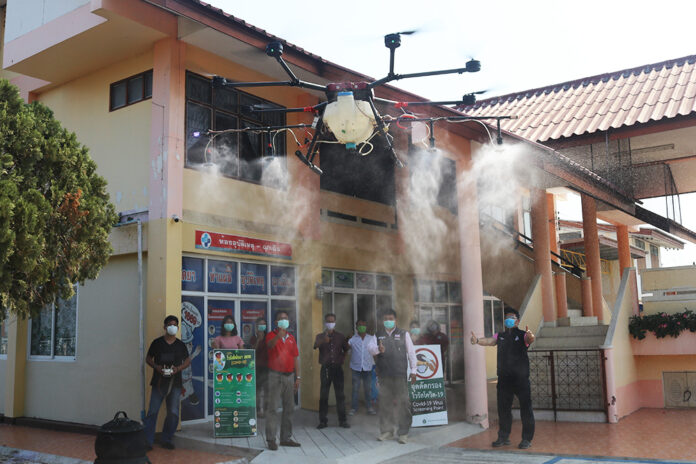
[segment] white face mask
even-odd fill
[[[326,322],[325,325],[326,329],[331,330],[333,330],[335,327],[336,323],[334,322]]]
[[[178,327],[174,325],[168,325],[166,329],[167,333],[172,336],[176,335],[178,331]]]

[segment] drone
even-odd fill
[[[434,101],[400,102],[374,97],[374,89],[389,82],[403,79],[450,74],[476,73],[482,68],[480,62],[472,58],[461,68],[403,74],[394,73],[395,50],[401,46],[401,35],[412,35],[416,31],[405,31],[386,35],[383,42],[390,52],[389,71],[385,77],[371,82],[339,82],[323,85],[300,80],[293,72],[283,58],[283,44],[277,40],[266,45],[265,53],[276,60],[288,76],[290,80],[265,82],[234,82],[220,76],[212,76],[212,88],[278,87],[282,86],[303,88],[323,92],[327,100],[312,106],[297,108],[265,108],[261,105],[251,105],[245,109],[253,113],[276,112],[288,113],[301,112],[311,113],[314,117],[312,124],[301,124],[207,131],[211,143],[215,137],[224,133],[244,131],[265,132],[276,135],[283,131],[290,131],[298,145],[295,155],[314,172],[321,175],[322,171],[314,162],[321,143],[342,143],[349,152],[364,156],[370,154],[373,148],[372,139],[376,137],[381,138],[385,148],[399,168],[405,166],[395,152],[393,137],[389,132],[390,123],[394,122],[399,128],[408,130],[414,122],[426,123],[430,149],[435,150],[434,123],[439,121],[452,122],[495,120],[497,124],[497,143],[502,144],[500,122],[504,119],[515,119],[517,116],[458,116],[420,117],[412,112],[410,108],[422,106],[468,106],[476,103],[476,95],[486,91],[475,92],[464,95],[460,101]],[[397,116],[378,113],[376,103],[388,105],[402,112]],[[304,129],[307,134],[304,144],[300,142],[292,129]]]

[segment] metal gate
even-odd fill
[[[603,350],[545,350],[528,352],[530,363],[530,378],[532,402],[535,410],[553,410],[555,420],[557,411],[606,411],[605,390],[604,359]]]

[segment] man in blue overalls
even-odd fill
[[[535,337],[527,327],[525,331],[519,329],[519,313],[511,308],[505,308],[505,330],[496,334],[490,338],[478,338],[472,330],[471,343],[486,346],[497,346],[497,401],[499,424],[498,439],[492,443],[492,447],[500,447],[510,444],[509,436],[511,431],[512,417],[511,409],[514,395],[518,397],[523,428],[522,433],[522,440],[518,446],[521,450],[530,448],[535,428],[535,422],[532,408],[529,375],[529,361],[527,353],[528,347],[534,342]]]

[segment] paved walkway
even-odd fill
[[[93,462],[96,457],[94,450],[95,435],[64,432],[4,424],[0,424],[0,463],[19,463],[64,464],[76,462]],[[213,464],[235,462],[246,455],[233,449],[183,439],[176,441],[178,448],[172,451],[164,449],[156,445],[152,451],[148,452],[148,456],[152,464]],[[30,451],[41,454],[24,453],[20,454],[14,453],[12,449]],[[68,457],[74,460],[61,460],[57,457]]]
[[[561,455],[571,455],[625,457],[658,460],[673,460],[696,461],[696,410],[652,409],[642,409],[621,420],[617,424],[537,421],[535,436],[530,453],[549,453]],[[491,449],[490,444],[497,436],[497,426],[492,426],[490,430],[453,442],[450,446],[462,448],[482,450]],[[515,421],[512,429],[510,449],[518,451],[516,447],[521,437],[521,422]],[[565,461],[554,461],[565,464]]]
[[[433,447],[443,446],[460,438],[482,432],[480,427],[461,422],[445,426],[418,428],[412,428],[409,437],[409,443],[402,445],[393,440],[386,442],[378,442],[378,416],[369,416],[361,412],[349,418],[351,429],[338,428],[335,411],[329,413],[329,427],[317,431],[318,418],[316,412],[304,410],[296,410],[293,417],[293,436],[302,446],[298,448],[280,447],[278,451],[267,450],[265,436],[265,419],[259,419],[259,437],[214,439],[212,422],[185,425],[176,437],[202,441],[220,446],[248,447],[260,451],[259,455],[253,459],[252,464],[277,463],[279,458],[286,464],[300,463],[358,463],[362,464],[377,463],[396,457]]]

